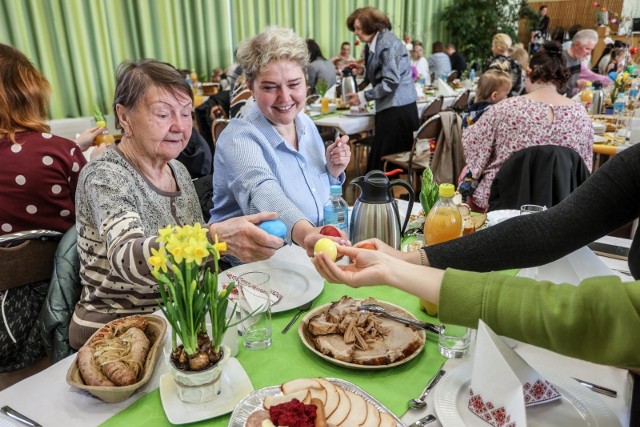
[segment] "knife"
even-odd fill
[[[0,411],[10,417],[26,425],[32,427],[43,427],[38,423],[18,412],[8,406],[3,406]]]
[[[614,390],[580,379],[574,377],[573,379],[585,386],[591,390],[598,393],[603,394],[610,397],[616,398],[618,393]]]
[[[430,414],[418,420],[409,426],[410,427],[422,427],[432,422],[436,421],[436,417],[434,415]]]

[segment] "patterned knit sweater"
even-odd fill
[[[83,289],[72,319],[72,331],[82,328],[97,328],[116,318],[133,314],[152,313],[158,309],[159,293],[157,283],[151,275],[147,261],[152,247],[156,247],[156,232],[167,225],[179,225],[203,223],[199,202],[189,174],[183,165],[174,160],[169,163],[178,184],[178,192],[165,192],[156,187],[122,155],[115,145],[89,164],[81,171],[76,196],[76,225],[78,233],[78,248],[81,264],[80,273]],[[73,346],[74,337],[70,337]]]

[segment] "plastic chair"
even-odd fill
[[[449,108],[459,113],[460,113],[467,109],[469,105],[470,92],[471,91],[467,89],[457,95],[453,102]]]
[[[459,79],[459,74],[458,70],[451,70],[447,76],[447,83],[449,84],[453,83],[456,79]]]
[[[383,170],[388,172],[388,166],[393,165],[405,169],[408,176],[409,184],[413,187],[415,191],[419,191],[419,186],[417,185],[419,181],[418,176],[425,168],[430,166],[431,159],[430,140],[437,140],[442,130],[441,114],[436,114],[421,125],[419,129],[415,132],[411,151],[396,153],[383,156]]]
[[[443,108],[444,100],[444,96],[439,96],[431,102],[423,111],[420,118],[420,123],[423,124],[432,117],[439,113]]]
[[[228,119],[217,119],[213,122],[212,127],[212,132],[213,148],[215,149],[216,144],[219,137],[222,132],[230,122],[230,120]]]

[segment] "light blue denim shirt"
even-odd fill
[[[342,185],[345,180],[344,171],[337,179],[330,176],[326,167],[325,146],[314,123],[303,111],[294,119],[298,140],[298,152],[290,146],[258,109],[255,104],[245,118],[232,120],[220,136],[215,152],[213,182],[213,207],[210,222],[219,222],[233,217],[267,211],[275,211],[288,228],[287,242],[291,244],[291,231],[296,222],[306,219],[316,226],[322,225],[324,204],[329,200],[330,185]]]

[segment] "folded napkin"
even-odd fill
[[[454,96],[457,94],[455,90],[448,85],[445,81],[441,79],[437,79],[435,83],[435,85],[437,89],[437,96],[441,95],[444,96]]]
[[[538,280],[547,280],[556,283],[568,283],[577,285],[584,279],[591,277],[611,275],[615,275],[611,269],[596,255],[587,247],[583,247],[551,263],[538,267],[525,268],[520,270],[517,275],[520,277],[526,277]]]
[[[526,416],[525,407],[550,402],[561,397],[557,390],[487,326],[484,322],[479,321],[473,364],[473,368],[468,405],[469,410],[491,426],[526,426]]]
[[[238,285],[241,286],[244,292],[248,297],[246,298],[251,306],[251,312],[263,304],[259,302],[258,296],[266,292],[267,291],[250,282],[243,278],[241,283],[238,283],[239,279],[238,275],[226,270],[225,275]],[[271,306],[276,305],[282,299],[283,295],[277,291],[272,289],[269,292]],[[229,297],[230,301],[238,302],[239,298],[238,290],[238,286],[236,286]],[[222,284],[223,289],[226,289],[229,283]]]

